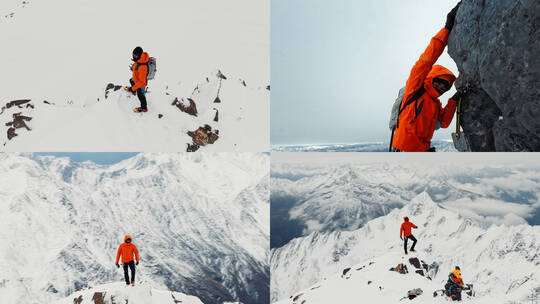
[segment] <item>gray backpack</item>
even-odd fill
[[[398,96],[395,101],[392,108],[391,113],[389,124],[389,128],[391,131],[395,129],[396,128],[399,114],[400,106],[404,96],[405,88],[407,87],[403,86],[399,91]]]
[[[150,57],[148,62],[146,63],[138,63],[136,67],[137,70],[141,65],[146,65],[147,67],[148,72],[147,75],[147,80],[152,80],[155,78],[156,70],[157,72],[156,60],[154,57]]]

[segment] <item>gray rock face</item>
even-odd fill
[[[468,83],[472,86],[472,92],[462,99],[462,126],[473,151],[540,151],[540,0],[467,0],[462,3],[457,15],[455,26],[449,38],[448,51],[457,64],[460,74],[456,85],[462,86]]]

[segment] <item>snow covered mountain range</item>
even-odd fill
[[[92,1],[78,0],[10,1],[0,3],[0,18],[3,64],[0,82],[4,85],[0,95],[0,151],[99,151],[128,151],[171,152],[186,151],[189,144],[208,151],[234,151],[263,152],[269,150],[269,1],[232,0],[228,1],[211,1],[163,0],[149,5],[145,0]],[[139,45],[158,61],[156,78],[149,81],[147,97],[149,112],[134,114],[132,109],[139,106],[138,98],[123,91],[122,86],[129,86],[131,51]],[[198,142],[187,134],[207,125],[207,135],[216,132],[217,140]]]
[[[427,193],[423,192],[401,209],[395,209],[386,215],[370,221],[363,227],[355,231],[320,233],[316,232],[304,237],[295,239],[282,247],[271,251],[271,287],[272,301],[282,304],[299,303],[311,304],[322,303],[399,303],[410,289],[421,288],[424,294],[414,299],[415,303],[447,303],[446,299],[432,296],[434,291],[443,288],[449,272],[458,264],[461,268],[465,283],[473,284],[476,295],[471,303],[528,303],[539,299],[540,291],[540,226],[531,226],[527,224],[508,225],[462,216],[438,203],[433,202]],[[417,252],[407,256],[403,255],[403,245],[399,238],[399,227],[405,214],[419,227],[412,232],[418,239]],[[428,271],[424,270],[424,276],[417,273],[409,261],[412,256],[425,261]],[[402,274],[388,270],[402,263],[408,267],[409,274]]]
[[[271,150],[274,152],[388,152],[388,142],[367,142],[365,143],[357,143],[335,144],[307,144],[285,145],[272,145]],[[449,140],[432,140],[432,147],[436,148],[437,152],[457,152],[451,139]]]
[[[123,281],[122,271],[114,266],[116,250],[126,234],[131,234],[142,258],[137,270],[137,284],[142,282],[160,290],[173,290],[198,297],[205,303],[239,301],[245,304],[267,303],[269,298],[268,244],[269,240],[269,191],[268,184],[269,156],[265,154],[237,153],[157,154],[139,154],[114,165],[104,166],[89,162],[77,163],[66,158],[21,154],[0,154],[0,268],[0,299],[12,299],[11,303],[47,303],[67,297],[78,289]]]
[[[435,202],[447,204],[446,207],[464,212],[469,211],[499,220],[507,213],[513,213],[522,218],[508,216],[504,220],[510,223],[527,221],[531,224],[540,224],[540,215],[538,203],[540,190],[538,158],[534,156],[524,157],[517,155],[509,155],[493,156],[487,159],[481,155],[463,157],[459,154],[447,154],[444,158],[429,155],[405,156],[395,154],[384,156],[379,160],[361,153],[355,155],[346,153],[340,154],[335,154],[336,162],[329,164],[312,161],[300,162],[286,161],[273,161],[278,157],[273,156],[271,178],[272,231],[271,236],[271,247],[279,247],[296,237],[306,236],[313,232],[350,231],[358,229],[371,220],[387,214],[392,210],[404,206],[413,198],[423,192],[427,192]],[[333,158],[322,153],[318,156],[314,154],[313,158]]]

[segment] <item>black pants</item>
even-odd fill
[[[413,242],[413,246],[412,244],[411,250],[414,250],[414,248],[417,242],[417,240],[412,234],[409,236],[405,236],[404,241],[404,246],[405,254],[407,254],[407,247],[408,239],[411,239]]]
[[[135,262],[133,261],[131,261],[127,263],[123,263],[124,275],[126,284],[128,285],[131,283],[135,282],[135,273],[136,271],[135,266]],[[128,273],[128,266],[131,271],[131,281],[130,281]]]
[[[138,88],[136,92],[138,98],[140,102],[142,110],[143,109],[147,109],[147,103],[145,95],[145,88]],[[130,79],[130,82],[133,87],[134,83],[133,79]]]
[[[457,301],[461,301],[462,299],[461,294],[463,287],[449,279],[446,284],[445,287],[445,291],[447,296],[452,298],[452,300]]]

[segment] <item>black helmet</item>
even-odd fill
[[[139,46],[138,46],[133,50],[132,55],[133,53],[133,60],[136,61],[140,58],[143,52],[143,49]]]
[[[460,267],[459,266],[455,266],[456,271],[457,270],[460,270]]]

